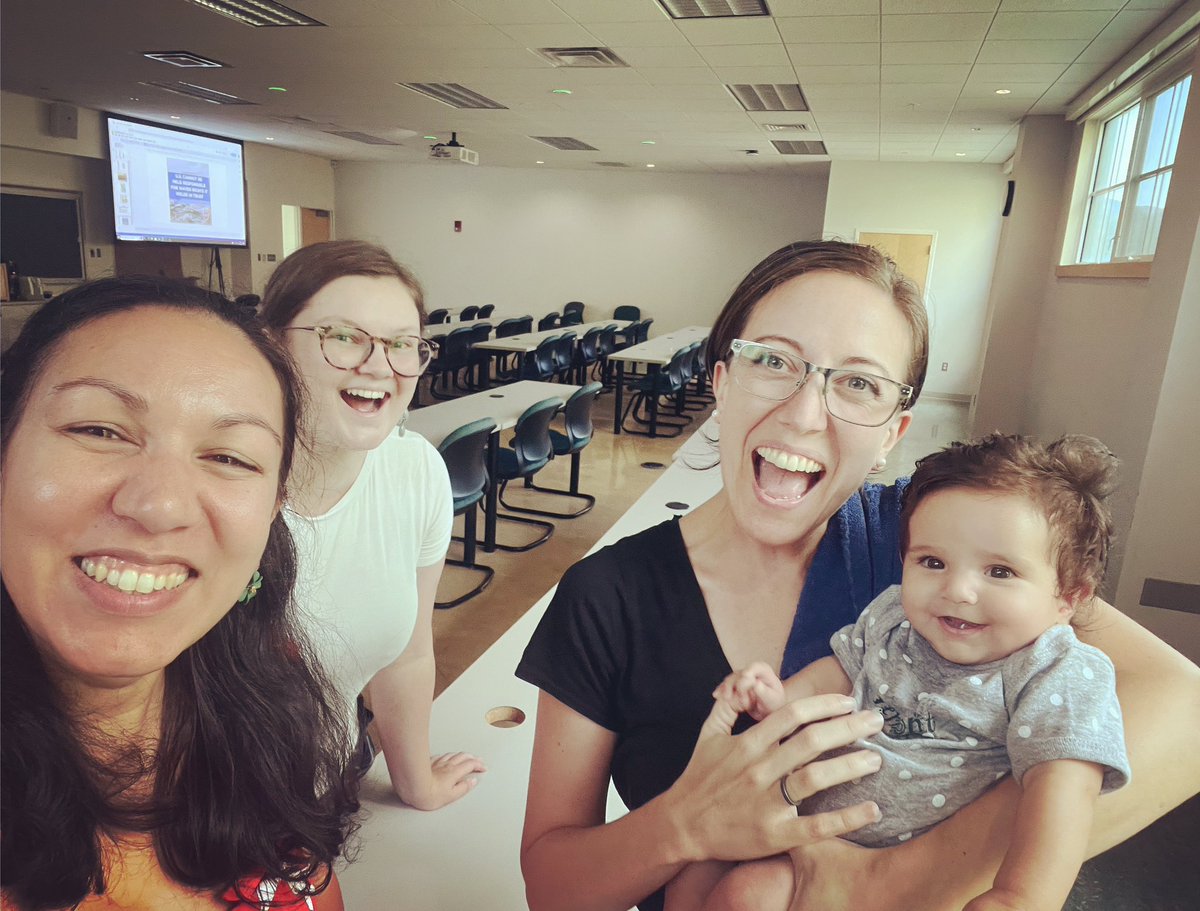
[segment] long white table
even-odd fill
[[[405,807],[392,793],[384,761],[377,761],[363,783],[362,801],[368,815],[359,833],[360,852],[355,863],[339,871],[346,907],[355,911],[468,911],[528,911],[519,864],[519,848],[536,716],[537,690],[512,674],[553,593],[552,589],[434,701],[431,719],[431,748],[436,752],[464,750],[482,757],[488,768],[473,792],[458,802],[431,814]],[[675,461],[595,545],[592,551],[672,516],[685,513],[713,495],[720,487],[720,470],[699,471]],[[524,714],[524,721],[515,727],[495,727],[487,721],[490,711],[512,708]],[[627,811],[610,786],[607,818],[615,818]]]
[[[422,337],[428,339],[437,336],[445,336],[455,329],[464,328],[472,328],[476,326],[485,325],[495,328],[502,321],[492,317],[487,318],[447,323],[427,324],[422,330]]]
[[[688,326],[613,353],[608,356],[609,361],[616,364],[616,376],[613,433],[621,434],[625,368],[626,363],[645,363],[653,374],[668,364],[677,351],[695,341],[706,339],[712,328],[707,326]],[[650,396],[649,406],[651,422],[649,436],[657,436],[657,396]]]
[[[532,405],[548,398],[555,398],[563,403],[580,387],[566,384],[532,381],[520,381],[495,389],[472,394],[411,411],[405,427],[420,434],[436,447],[454,430],[479,419],[490,418],[496,422],[498,430],[489,437],[488,453],[489,477],[495,479],[499,450],[499,431],[513,427],[522,413]],[[485,498],[485,527],[483,549],[487,552],[495,551],[498,484],[490,483]]]
[[[603,320],[575,325],[561,326],[554,329],[537,331],[501,338],[490,339],[486,342],[475,343],[474,347],[506,353],[525,353],[535,350],[538,344],[546,338],[561,336],[565,332],[575,332],[581,337],[591,328],[601,328],[614,325],[619,329],[627,327],[630,321],[616,320]]]

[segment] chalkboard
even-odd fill
[[[79,279],[84,278],[78,199],[64,195],[36,195],[6,190],[0,196],[0,260],[15,263],[20,276]]]

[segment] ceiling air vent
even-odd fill
[[[577,47],[575,48],[540,48],[535,52],[557,67],[578,67],[603,68],[625,67],[629,65],[608,47]]]
[[[183,81],[172,83],[150,81],[139,84],[155,87],[171,93],[182,95],[210,103],[226,105],[252,105],[256,103],[236,96]]]
[[[809,107],[798,84],[737,84],[725,86],[746,111],[808,111]]]
[[[399,146],[401,143],[362,132],[356,131],[324,130],[325,133],[361,143],[372,145]]]
[[[186,51],[171,51],[167,52],[146,52],[142,55],[147,58],[179,67],[192,68],[220,68],[225,67],[229,65]]]
[[[597,151],[596,147],[590,145],[572,137],[532,136],[530,138],[556,149],[560,150],[581,151]]]
[[[487,109],[506,110],[506,106],[455,83],[396,83],[401,86],[458,109]]]
[[[762,125],[764,130],[770,132],[779,132],[783,131],[794,132],[806,132],[810,130],[809,124],[804,123],[768,123]]]
[[[273,0],[189,0],[189,2],[253,27],[318,26],[326,25]]]
[[[673,19],[716,18],[742,16],[766,16],[771,15],[764,0],[658,0],[660,5]]]
[[[777,152],[784,155],[826,155],[827,151],[824,143],[820,141],[795,141],[771,140],[772,145],[776,148]]]
[[[597,161],[595,164],[602,167],[619,168],[626,168],[630,166],[626,163],[622,162],[604,161]]]

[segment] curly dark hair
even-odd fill
[[[53,681],[5,586],[0,595],[0,889],[23,910],[62,908],[107,890],[102,843],[132,833],[150,834],[163,871],[182,885],[223,891],[254,872],[322,889],[354,828],[358,778],[349,758],[347,723],[294,618],[292,597],[297,555],[282,515],[274,517],[260,565],[263,583],[256,598],[229,611],[215,626],[167,667],[160,735],[156,744],[116,742],[79,717]],[[247,309],[183,282],[153,278],[116,278],[87,283],[50,301],[29,320],[0,363],[0,427],[6,444],[21,418],[30,388],[64,337],[109,314],[146,306],[192,311],[200,318],[220,320],[240,331],[273,368],[284,400],[284,444],[280,473],[281,495],[296,445],[302,388],[288,356]]]
[[[1068,435],[1047,445],[1024,436],[994,433],[973,441],[956,443],[919,460],[904,496],[901,521],[901,547],[907,552],[909,522],[917,506],[935,491],[953,488],[1022,495],[1029,498],[1044,514],[1049,525],[1060,596],[1076,595],[1086,602],[1103,582],[1114,526],[1108,501],[1116,486],[1119,461],[1099,440],[1083,435]]]

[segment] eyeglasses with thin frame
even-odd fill
[[[416,336],[399,336],[391,338],[376,337],[358,328],[344,326],[291,326],[286,329],[312,331],[318,335],[323,356],[329,365],[338,369],[351,370],[360,367],[367,362],[374,352],[376,343],[381,344],[389,365],[397,375],[407,378],[419,377],[428,366],[439,348],[435,343]]]
[[[737,339],[731,342],[730,374],[736,384],[751,395],[774,401],[784,401],[791,398],[807,381],[812,374],[820,374],[824,380],[821,386],[822,399],[829,414],[843,422],[870,427],[881,426],[911,402],[914,390],[912,386],[860,370],[819,367],[794,354],[760,343]]]

